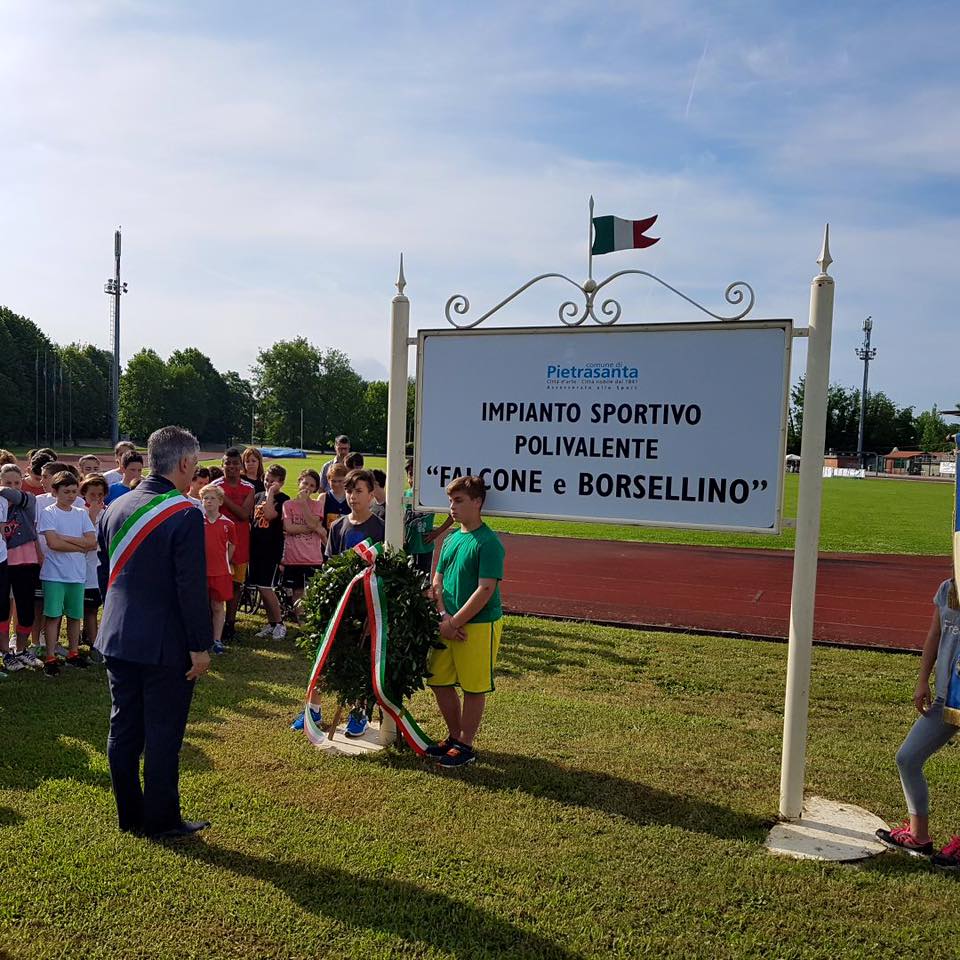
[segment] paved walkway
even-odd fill
[[[787,551],[597,541],[502,534],[507,551],[506,577],[501,590],[507,611],[639,626],[681,628],[764,637],[787,638],[793,555]],[[822,554],[819,561],[814,639],[840,644],[910,650],[921,648],[931,614],[931,599],[939,583],[950,574],[951,558],[883,555]]]

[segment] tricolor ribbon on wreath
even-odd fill
[[[376,562],[385,546],[368,539],[352,548],[369,565],[351,580],[345,589],[325,630],[307,688],[304,716],[304,731],[311,742],[318,745],[326,734],[313,719],[310,707],[311,699],[322,674],[327,659],[336,641],[339,628],[353,590],[358,585],[362,585],[366,605],[371,641],[371,671],[373,688],[378,704],[393,720],[406,741],[419,756],[434,742],[420,728],[401,702],[395,702],[385,688],[386,665],[389,652],[388,612],[385,593],[376,572]]]

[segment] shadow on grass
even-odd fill
[[[412,944],[425,944],[462,958],[501,956],[540,958],[547,960],[575,960],[580,956],[536,934],[524,930],[487,912],[442,894],[426,890],[412,883],[388,878],[367,879],[336,868],[320,867],[305,862],[273,860],[206,843],[198,840],[170,846],[171,851],[185,858],[203,862],[217,868],[270,883],[312,914],[341,922],[347,926],[394,935]]]
[[[13,826],[23,822],[25,818],[17,811],[7,807],[0,807],[0,828],[9,826]]]
[[[109,726],[110,700],[105,668],[93,667],[82,674],[66,673],[52,681],[25,671],[7,683],[4,702],[0,702],[0,725],[15,724],[19,734],[5,741],[0,772],[0,787],[33,790],[44,780],[68,778],[110,790],[109,772],[92,767],[90,754],[80,743],[105,756]],[[225,658],[215,663],[219,675],[202,679],[192,701],[181,762],[184,769],[202,771],[213,769],[215,763],[198,741],[219,739],[212,730],[196,730],[194,725],[204,723],[228,729],[238,716],[256,719],[271,716],[265,705],[289,705],[289,697],[264,688],[262,672],[248,662],[237,669]],[[50,717],[56,717],[56,729],[79,743],[64,743],[51,736]],[[291,660],[296,656],[292,650],[283,650]],[[256,650],[252,642],[241,645]]]
[[[923,874],[931,874],[942,877],[948,882],[960,882],[960,872],[935,868],[927,858],[914,857],[894,851],[888,851],[855,864],[857,869],[891,878],[908,878]]]
[[[725,839],[763,842],[772,821],[697,797],[672,793],[603,772],[565,766],[541,758],[483,750],[476,764],[464,769],[460,776],[473,786],[497,792],[521,792],[568,806],[591,809],[604,814],[624,818],[639,826],[654,825],[672,826]],[[420,764],[407,750],[400,754],[395,754],[387,761],[410,767]]]
[[[614,652],[615,642],[592,634],[592,630],[579,634],[575,637],[557,636],[542,624],[511,622],[498,658],[498,669],[510,674],[533,672],[551,674],[559,673],[569,668],[584,668],[592,659],[600,659],[613,666],[624,666],[639,671],[647,664],[649,658],[643,655],[629,656]]]

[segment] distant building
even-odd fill
[[[827,467],[847,469],[855,469],[860,467],[859,457],[856,453],[844,452],[831,450],[824,456],[824,466]]]
[[[954,463],[956,455],[952,452],[934,452],[930,453],[914,450],[900,450],[895,446],[890,453],[881,458],[881,468],[883,472],[895,475],[930,476],[937,476],[941,475],[940,464],[944,462]]]

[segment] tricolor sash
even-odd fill
[[[421,756],[433,742],[419,727],[402,703],[394,700],[385,687],[386,665],[389,647],[387,605],[381,582],[376,573],[376,561],[384,549],[384,545],[368,539],[352,549],[369,565],[350,581],[341,597],[324,633],[306,692],[304,716],[304,731],[312,743],[319,744],[325,734],[313,719],[310,708],[311,700],[330,652],[336,640],[339,627],[354,587],[362,582],[371,637],[371,671],[373,688],[377,701],[385,712],[391,716],[402,735],[416,753]]]
[[[950,675],[943,714],[943,718],[946,722],[956,726],[960,726],[960,648],[958,648],[954,661],[951,665]],[[953,532],[953,563],[954,583],[960,586],[960,471],[958,471],[955,483],[954,517]],[[960,434],[954,438],[960,451]]]
[[[125,565],[148,536],[167,519],[180,511],[194,507],[193,503],[176,489],[154,497],[131,514],[109,542],[109,554],[110,568],[108,587],[113,584]]]

